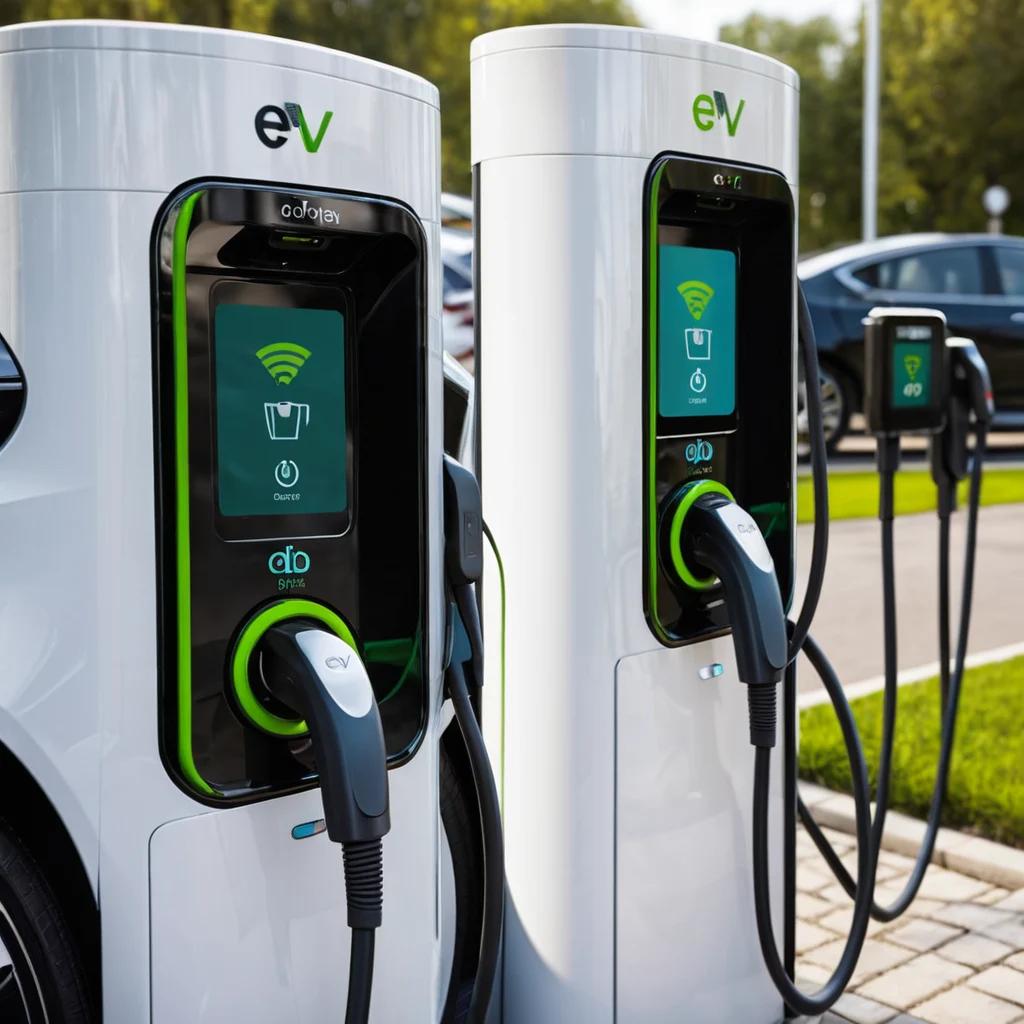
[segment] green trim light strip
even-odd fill
[[[686,515],[696,500],[703,495],[711,493],[719,493],[734,501],[733,495],[726,486],[716,481],[707,479],[687,484],[683,489],[681,498],[674,512],[669,529],[669,549],[673,566],[682,582],[693,590],[708,590],[715,584],[717,578],[713,575],[705,578],[697,578],[688,567],[683,556],[681,546],[681,532]]]
[[[652,621],[660,634],[661,630],[657,601],[658,579],[657,541],[656,458],[657,436],[657,313],[658,291],[658,197],[661,180],[667,165],[663,161],[655,172],[651,181],[648,199],[650,219],[649,230],[649,261],[648,265],[649,291],[648,423],[648,501],[649,603]]]
[[[200,775],[195,764],[192,747],[191,602],[189,466],[186,263],[188,235],[194,208],[203,193],[199,190],[185,198],[174,227],[172,267],[172,307],[174,354],[174,394],[175,443],[177,591],[178,725],[178,754],[181,770],[190,783],[203,794],[215,795],[215,791]]]
[[[231,657],[231,680],[241,710],[252,723],[263,731],[276,737],[293,738],[307,735],[308,728],[304,720],[283,718],[268,711],[258,700],[253,692],[249,679],[249,662],[256,645],[270,627],[287,619],[311,619],[323,624],[358,653],[358,646],[347,624],[335,613],[317,602],[300,599],[285,599],[265,607],[246,623],[238,639]]]

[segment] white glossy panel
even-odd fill
[[[173,822],[155,831],[151,844],[153,1024],[217,1024],[235,1020],[255,1024],[314,1024],[343,1018],[348,979],[349,943],[341,846],[330,842],[325,833],[296,842],[289,833],[293,826],[323,816],[318,791]],[[435,916],[439,853],[433,842],[436,806],[431,807],[429,772],[437,761],[421,754],[411,765],[390,773],[393,829],[384,840],[384,923],[377,933],[371,1021],[375,1024],[436,1020],[440,958]]]
[[[783,1005],[762,962],[754,916],[751,858],[754,748],[749,744],[746,688],[736,677],[731,639],[725,638],[677,650],[661,650],[622,659],[617,668],[616,803],[616,924],[617,1024],[662,1024],[667,1021],[707,1024],[738,1020],[748,1024],[773,1024],[783,1017]],[[773,754],[771,799],[774,809],[769,847],[782,854],[781,757]],[[772,900],[780,945],[782,883],[778,860],[773,867]],[[700,680],[699,668],[715,661],[727,666],[724,675],[709,681]]]
[[[0,123],[0,190],[99,189],[169,191],[183,182],[210,175],[311,184],[402,198],[425,220],[439,219],[438,106],[422,97],[434,89],[412,76],[385,74],[378,65],[314,47],[202,30],[147,27],[139,34],[126,25],[112,34],[87,24],[44,35],[70,48],[0,51],[0,93],[6,114]],[[317,153],[307,153],[296,129],[288,132],[286,144],[271,150],[258,139],[253,124],[262,105],[288,102],[300,103],[316,129],[325,110],[335,112]],[[39,34],[16,27],[0,30],[0,48],[40,43]],[[190,40],[193,52],[209,45],[218,55],[156,50]],[[88,49],[83,42],[95,35],[107,49]],[[295,69],[311,56],[318,73]],[[133,39],[136,48],[118,48],[122,36]],[[356,72],[355,80],[344,79],[350,68]]]
[[[698,43],[636,30],[601,30],[562,26],[552,30],[512,29],[482,37],[474,43],[472,67],[472,162],[476,164],[505,157],[575,154],[651,159],[664,150],[760,164],[780,171],[794,184],[797,177],[798,117],[798,84],[794,72],[783,73],[778,62],[722,44]],[[714,119],[710,130],[700,130],[692,112],[696,96],[724,92],[734,119],[741,100],[745,102],[732,136],[724,119]],[[595,40],[609,44],[622,40],[636,46],[594,45]],[[517,39],[522,47],[498,49]]]

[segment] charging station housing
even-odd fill
[[[385,908],[377,949],[374,1021],[435,1021],[445,998],[439,891],[445,845],[438,815],[438,747],[444,617],[441,560],[442,351],[439,330],[439,114],[436,88],[405,72],[314,46],[234,32],[110,22],[57,22],[0,29],[3,159],[0,163],[0,333],[20,363],[28,395],[21,421],[0,453],[1,631],[6,666],[0,700],[0,742],[31,778],[71,842],[102,923],[103,1019],[114,1022],[333,1020],[344,1005],[348,951],[341,855],[323,834],[296,841],[292,829],[323,816],[312,764],[302,770],[301,730],[277,736],[246,721],[230,691],[229,655],[245,624],[224,611],[242,593],[253,613],[285,596],[359,620],[360,641],[390,643],[365,590],[411,575],[417,604],[398,665],[366,656],[380,702],[405,665],[414,697],[396,718],[390,789],[393,830],[384,840]],[[344,520],[268,529],[265,509],[241,509],[253,529],[233,527],[213,461],[227,442],[214,428],[219,350],[204,325],[214,308],[197,282],[207,272],[277,289],[280,309],[301,310],[305,301],[281,275],[291,259],[268,260],[276,239],[328,239],[349,263],[334,267],[338,280],[363,258],[353,240],[398,232],[409,244],[382,258],[381,281],[402,279],[409,297],[402,356],[410,360],[389,394],[386,368],[359,350],[370,315],[351,276],[338,285],[353,302],[346,341],[351,431],[333,438],[349,458]],[[377,447],[405,421],[415,433],[410,472],[411,558],[407,531],[390,562],[378,537],[373,560],[350,555],[361,509],[373,510],[373,424],[382,430]],[[253,430],[287,442],[318,410],[259,399]],[[180,595],[191,588],[191,647],[181,643]],[[174,236],[186,208],[205,229],[201,248],[189,247],[191,224]],[[187,521],[204,546],[181,561],[180,531]],[[183,659],[189,662],[195,703],[179,688]],[[186,339],[176,364],[178,302]],[[192,448],[180,447],[182,421],[191,430]],[[184,277],[175,279],[178,239]]]
[[[723,603],[712,582],[669,580],[659,538],[659,511],[674,486],[705,476],[726,487],[758,517],[788,602],[793,586],[795,435],[795,191],[797,183],[798,79],[792,69],[742,49],[614,27],[540,26],[485,34],[472,47],[472,153],[476,210],[478,465],[485,514],[505,566],[504,601],[494,560],[486,566],[483,610],[489,657],[483,723],[503,790],[508,890],[504,966],[504,1019],[510,1024],[555,1020],[569,1024],[741,1021],[774,1024],[785,1010],[762,961],[755,924],[751,875],[753,753],[748,743],[747,688],[739,683]],[[773,906],[782,908],[785,851],[782,745],[774,753],[770,848]],[[658,274],[672,256],[684,261],[668,292],[689,327],[670,338]],[[699,399],[698,415],[662,406],[669,339],[675,347],[676,394]],[[716,281],[684,265],[692,247],[732,254]],[[729,214],[723,242],[709,207]],[[733,380],[713,408],[706,403],[725,378]],[[763,288],[764,315],[758,320],[757,287]]]

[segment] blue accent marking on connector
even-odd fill
[[[294,826],[291,833],[293,839],[298,840],[307,838],[325,831],[327,822],[323,819],[313,821],[304,823]]]

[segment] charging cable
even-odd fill
[[[295,618],[269,628],[255,648],[262,677],[272,695],[301,714],[309,726],[320,781],[328,838],[342,846],[348,916],[351,938],[346,1024],[368,1024],[372,989],[376,930],[382,922],[383,886],[382,838],[390,829],[386,746],[379,710],[366,669],[356,650],[340,637],[318,626]]]
[[[470,694],[463,662],[453,658],[447,670],[446,679],[456,718],[466,746],[476,791],[481,825],[484,863],[483,910],[478,966],[466,1024],[484,1024],[489,1008],[500,955],[504,906],[504,860],[501,809],[490,761]],[[470,648],[469,664],[474,685],[478,688],[483,684],[483,639],[474,586],[483,574],[483,524],[480,491],[475,476],[454,460],[444,456],[445,558],[448,581]]]
[[[989,372],[972,341],[952,337],[946,342],[952,353],[953,386],[950,413],[946,426],[932,441],[932,473],[938,488],[939,542],[939,612],[940,678],[943,693],[940,755],[925,834],[908,882],[899,896],[886,908],[872,902],[872,918],[889,923],[904,914],[916,897],[934,853],[947,789],[965,664],[972,604],[981,488],[988,427],[994,412]],[[896,672],[894,589],[894,568],[892,562],[892,474],[899,459],[893,457],[891,441],[898,445],[898,439],[882,438],[879,445],[879,467],[882,472],[883,574],[885,581],[886,674],[883,707],[883,729],[879,763],[875,819],[872,830],[875,862],[880,853],[889,798],[898,688]],[[957,481],[967,473],[966,437],[968,420],[974,414],[975,449],[971,466],[964,570],[956,654],[951,674],[949,662],[949,578],[950,514],[955,505]],[[847,894],[853,898],[859,888],[804,804],[798,797],[798,812],[810,836]]]

